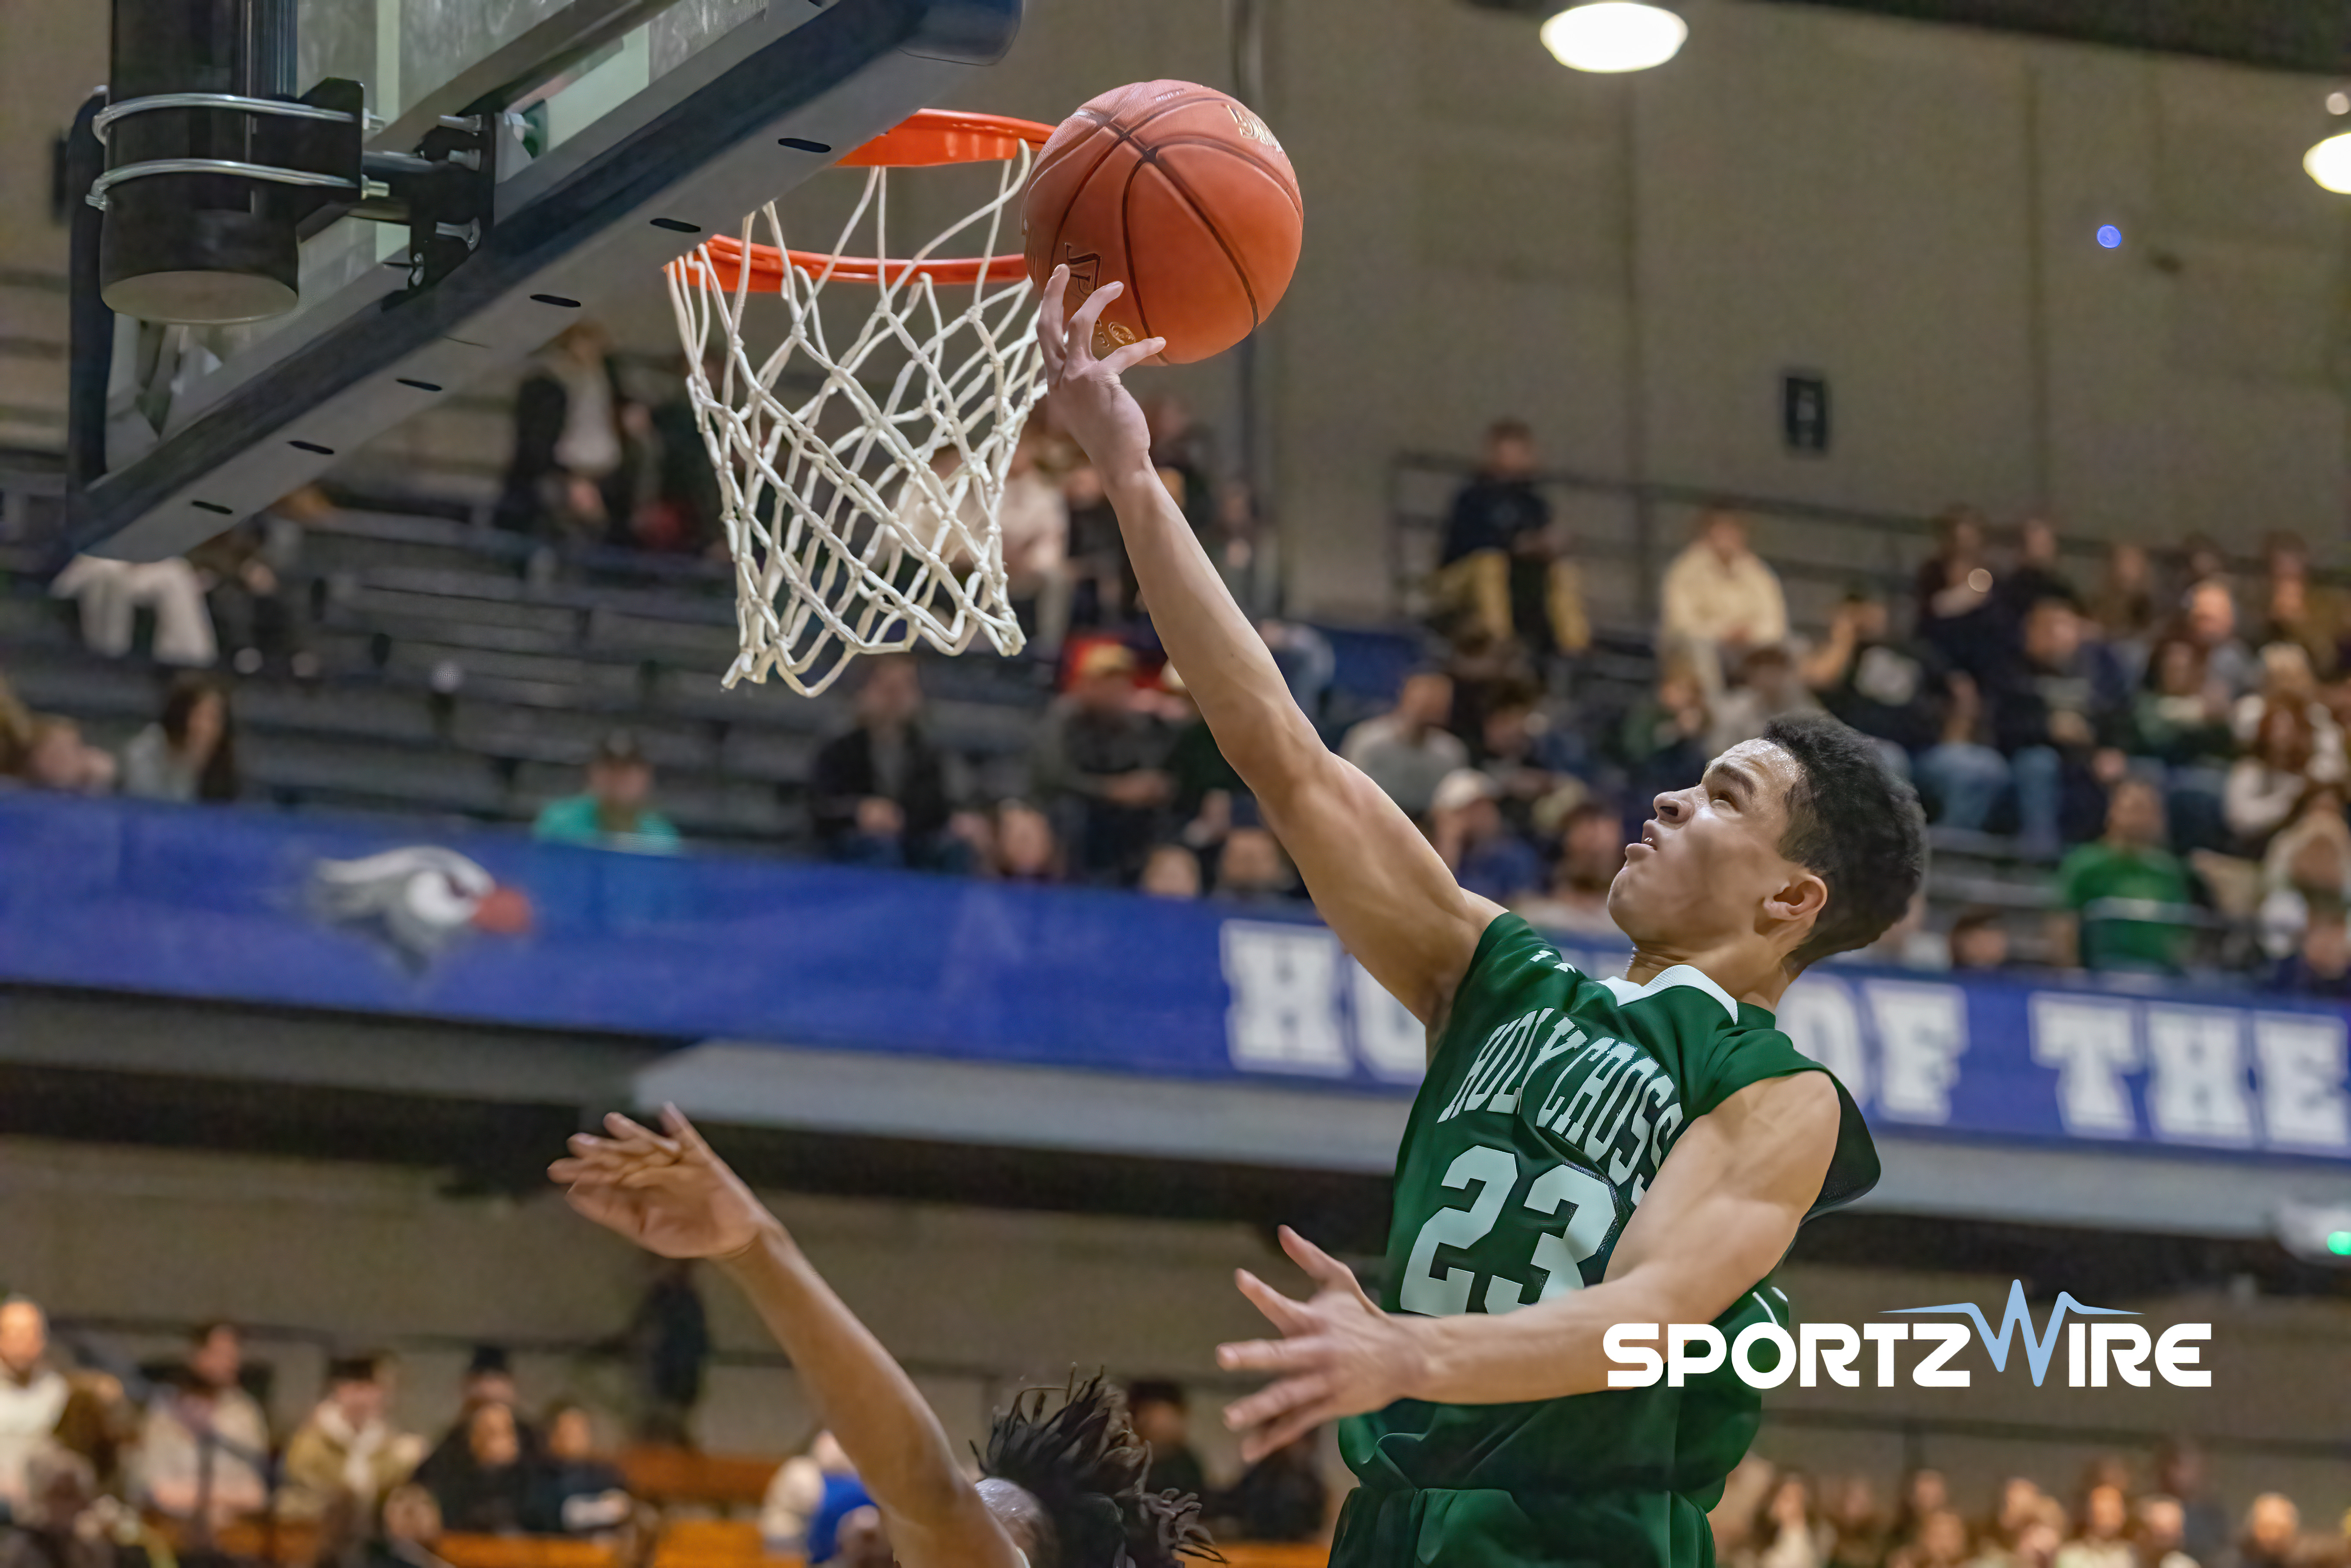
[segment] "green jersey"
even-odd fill
[[[1508,1312],[1601,1282],[1616,1240],[1681,1132],[1735,1092],[1760,1080],[1824,1068],[1798,1053],[1764,1009],[1740,1004],[1692,967],[1675,967],[1642,986],[1582,975],[1521,918],[1503,914],[1488,925],[1438,1040],[1399,1151],[1384,1307],[1423,1315]],[[1341,1424],[1341,1451],[1362,1482],[1341,1522],[1333,1568],[1551,1568],[1707,1563],[1713,1554],[1705,1514],[1759,1426],[1761,1396],[1727,1366],[1684,1382],[1526,1403],[1459,1406],[1408,1400]],[[1844,1113],[1836,1148],[1814,1214],[1850,1201],[1876,1184],[1878,1162],[1856,1106],[1838,1085]],[[1727,1342],[1755,1322],[1791,1323],[1787,1298],[1764,1280],[1715,1321]]]

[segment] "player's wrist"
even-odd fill
[[[763,1261],[789,1259],[795,1250],[795,1244],[781,1222],[763,1210],[753,1227],[750,1238],[733,1249],[710,1256],[706,1260],[730,1271],[737,1271]]]
[[[1145,452],[1125,462],[1103,468],[1102,472],[1105,493],[1115,508],[1123,511],[1139,503],[1148,503],[1155,496],[1164,500],[1168,497],[1167,488]]]
[[[1387,1321],[1393,1331],[1389,1351],[1390,1378],[1395,1389],[1395,1397],[1435,1401],[1444,1378],[1445,1349],[1444,1341],[1447,1320],[1415,1318],[1387,1313]]]

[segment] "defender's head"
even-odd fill
[[[1655,810],[1609,891],[1608,912],[1636,945],[1656,943],[1685,950],[1721,949],[1744,942],[1759,943],[1791,974],[1828,955],[1867,946],[1903,916],[1924,872],[1924,821],[1912,789],[1890,773],[1872,741],[1822,714],[1797,714],[1775,719],[1761,737],[1733,747],[1714,760],[1698,786],[1656,796]]]

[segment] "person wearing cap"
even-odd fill
[[[667,852],[676,850],[681,838],[674,825],[649,806],[653,786],[653,768],[633,734],[619,729],[604,737],[587,765],[584,792],[549,802],[535,820],[534,835],[540,840],[641,852]]]
[[[336,1357],[328,1365],[326,1396],[288,1441],[284,1458],[283,1511],[291,1517],[311,1519],[336,1517],[355,1526],[371,1519],[388,1492],[409,1479],[425,1454],[422,1437],[396,1431],[386,1419],[388,1391],[383,1361],[373,1354]]]
[[[1522,896],[1542,884],[1542,866],[1536,852],[1512,831],[1500,811],[1498,786],[1488,774],[1465,767],[1447,774],[1434,791],[1428,814],[1431,842],[1464,888],[1501,904]]]
[[[1108,642],[1091,644],[1078,654],[1069,692],[1051,706],[1039,727],[1031,764],[1032,795],[1050,817],[1069,851],[1079,880],[1131,884],[1155,841],[1174,788],[1165,768],[1170,743],[1163,725],[1135,702],[1135,656],[1123,645]]]

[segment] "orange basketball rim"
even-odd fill
[[[1026,257],[1020,253],[987,257],[900,259],[838,256],[822,251],[787,250],[715,235],[700,249],[717,285],[731,290],[746,274],[751,292],[781,292],[787,267],[810,275],[851,283],[899,283],[917,274],[940,286],[974,285],[987,277],[1009,279],[1026,275]],[[1014,117],[969,111],[925,109],[841,159],[836,168],[917,168],[1009,161],[1019,157],[1024,144],[1031,150],[1043,146],[1054,128]],[[669,264],[674,270],[689,267],[692,257]]]

